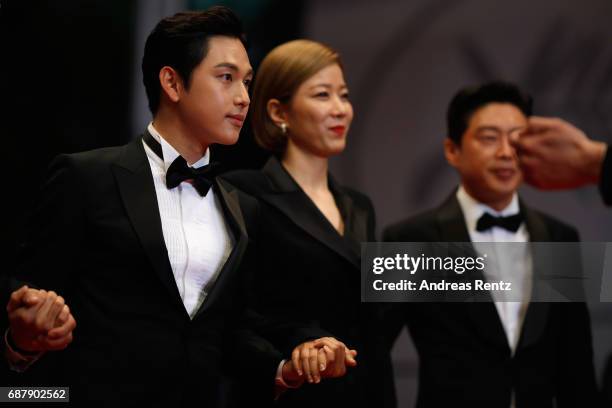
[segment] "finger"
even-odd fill
[[[70,310],[68,306],[64,305],[61,312],[58,315],[55,322],[54,327],[58,327],[63,325],[67,320],[70,315]]]
[[[66,348],[73,340],[73,336],[72,331],[65,336],[55,339],[46,338],[43,342],[42,346],[48,351],[53,351],[62,350]]]
[[[47,320],[50,326],[49,330],[55,327],[55,323],[63,309],[65,305],[65,302],[62,296],[57,296],[57,297],[51,306],[48,313]]]
[[[334,353],[336,348],[342,348],[346,347],[344,343],[332,337],[324,337],[316,340],[312,342],[314,347],[319,348],[326,346],[330,347]]]
[[[309,350],[309,356],[308,361],[310,368],[311,375],[315,383],[319,383],[320,381],[320,374],[318,362],[318,349],[314,348],[313,348]]]
[[[334,354],[337,352],[337,349],[342,349],[346,348],[345,344],[334,338],[329,337],[325,338],[317,339],[314,343],[315,347],[320,348],[328,347]]]
[[[301,362],[304,373],[308,382],[311,383],[313,382],[313,377],[312,372],[309,361],[309,354],[310,348],[302,348],[300,355]]]
[[[312,342],[315,347],[321,347],[326,344],[334,343],[339,344],[344,344],[339,340],[333,337],[322,337],[312,341]]]
[[[299,376],[303,376],[302,364],[301,362],[300,349],[297,347],[293,350],[291,358],[292,360],[293,366]]]
[[[321,338],[317,343],[321,348],[318,350],[322,350],[327,353],[327,372],[325,373],[327,377],[335,377],[343,375],[345,371],[345,360],[344,351],[345,347],[343,343],[334,338],[328,338]]]
[[[345,372],[345,360],[344,351],[346,347],[343,343],[336,339],[331,337],[324,338],[321,338],[314,342],[317,346],[328,351],[327,364],[328,369],[327,376],[333,377],[341,375]]]
[[[537,167],[540,162],[541,162],[541,158],[535,155],[525,154],[520,156],[519,161],[520,161],[520,165],[526,167]]]
[[[27,306],[32,306],[42,302],[46,295],[46,292],[39,290],[30,288],[26,292],[24,296],[23,295],[22,303]]]
[[[51,308],[57,297],[57,296],[53,291],[49,291],[44,302],[36,314],[35,321],[35,325],[38,330],[43,331],[47,331],[52,328],[55,318],[50,322],[48,321],[47,317]]]
[[[65,323],[58,327],[52,328],[48,333],[47,337],[51,339],[57,339],[65,336],[72,332],[76,327],[76,321],[72,315],[69,315],[69,317]]]
[[[321,374],[325,371],[327,367],[327,363],[326,352],[324,348],[322,349],[318,349],[317,357],[318,357],[319,370]]]
[[[346,349],[345,352],[346,365],[351,367],[355,367],[357,364],[356,358],[355,358],[357,355],[357,351],[353,349]]]
[[[28,285],[24,285],[17,290],[12,292],[7,305],[7,312],[11,313],[12,312],[22,305],[22,299],[28,289]]]
[[[520,147],[520,141],[521,135],[517,133],[512,133],[514,134],[509,135],[508,141],[509,141],[510,146],[514,148],[515,149],[519,149]]]
[[[557,118],[536,116],[532,116],[528,118],[528,126],[529,132],[537,133],[552,129],[558,128],[563,122]]]
[[[519,156],[536,156],[540,157],[550,155],[551,146],[554,146],[556,142],[553,136],[540,136],[537,138],[522,138],[517,143],[515,147]]]
[[[334,349],[335,354],[334,369],[334,375],[339,376],[343,375],[346,371],[345,362],[346,358],[345,354],[345,350],[347,350],[346,346],[339,346]]]
[[[326,345],[322,348],[318,350],[322,351],[321,350],[325,353],[326,356],[327,366],[334,363],[335,361],[335,355],[334,351],[328,346]]]
[[[337,377],[335,363],[336,365],[336,356],[334,351],[327,345],[320,349],[319,348],[319,353],[324,353],[326,360],[326,369],[321,373],[322,377],[329,378]]]

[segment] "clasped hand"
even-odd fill
[[[305,381],[312,383],[319,383],[322,378],[334,378],[344,376],[348,367],[353,367],[357,365],[355,358],[358,351],[349,349],[343,342],[331,337],[324,337],[315,340],[302,343],[293,350],[290,361],[287,361],[283,367],[283,379],[292,385],[299,385]]]
[[[23,286],[12,293],[7,306],[10,328],[9,334],[13,342],[20,350],[32,353],[64,349],[72,342],[73,336],[72,332],[76,327],[76,322],[63,298],[52,291],[40,290]]]

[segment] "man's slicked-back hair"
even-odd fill
[[[159,106],[161,87],[159,79],[159,71],[165,66],[171,67],[177,71],[188,90],[192,72],[206,56],[208,51],[208,39],[214,36],[225,36],[239,39],[246,48],[247,42],[240,19],[231,9],[221,6],[215,6],[203,11],[181,12],[161,20],[147,38],[142,63],[143,80],[148,100],[149,109],[155,115]]]
[[[460,145],[463,135],[469,126],[469,122],[473,114],[479,109],[490,103],[507,103],[515,106],[527,117],[532,115],[533,100],[531,96],[512,83],[501,81],[492,81],[480,85],[463,88],[454,96],[449,105],[447,112],[447,135],[455,144]]]

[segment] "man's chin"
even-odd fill
[[[510,200],[516,191],[518,186],[512,185],[510,186],[498,186],[494,187],[488,196],[492,202],[500,202]]]
[[[215,142],[216,144],[225,145],[233,145],[237,143],[239,139],[239,132],[234,133],[236,134],[232,134],[224,135],[218,138]]]

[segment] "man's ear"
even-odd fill
[[[182,95],[184,89],[184,85],[182,79],[173,67],[165,66],[161,68],[159,75],[159,79],[162,91],[170,101],[175,102],[175,103],[179,101]]]
[[[289,125],[287,121],[287,115],[285,106],[277,99],[271,99],[267,102],[266,109],[267,107],[267,112],[272,121],[279,127],[281,127],[283,123],[287,128]]]
[[[444,141],[444,151],[445,157],[448,163],[452,166],[456,168],[459,163],[461,152],[461,147],[458,145],[451,139],[447,137]]]

